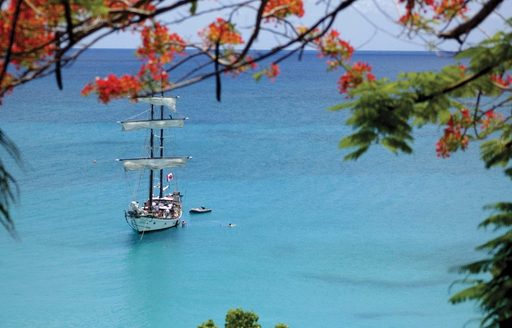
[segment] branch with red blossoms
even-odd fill
[[[444,158],[448,158],[450,154],[459,150],[467,150],[470,140],[483,140],[494,132],[502,128],[507,119],[504,114],[496,111],[512,101],[511,97],[506,98],[492,107],[485,109],[480,109],[481,92],[479,92],[476,103],[473,109],[463,108],[451,115],[444,129],[443,135],[436,144],[436,152],[438,157]],[[512,90],[508,88],[512,82],[512,77],[508,74],[505,75],[491,74],[489,78],[499,93],[511,92]],[[474,133],[470,134],[472,126]]]
[[[451,22],[455,17],[465,19],[468,11],[468,2],[465,0],[399,0],[399,3],[405,4],[405,13],[399,18],[398,22],[413,31],[424,30],[428,31],[434,29],[434,26],[442,23]]]
[[[268,52],[255,56],[247,54],[250,45],[258,33],[260,27],[256,25],[246,45],[235,24],[230,21],[220,17],[206,27],[200,30],[198,34],[202,41],[201,45],[197,45],[189,41],[184,41],[180,38],[177,42],[180,47],[194,49],[198,52],[191,56],[207,56],[208,61],[186,74],[187,79],[175,77],[173,83],[168,76],[155,75],[155,72],[164,71],[170,72],[187,60],[172,63],[173,53],[169,58],[159,57],[164,60],[154,60],[152,53],[158,53],[158,47],[149,42],[143,40],[143,47],[138,49],[139,56],[143,51],[146,56],[143,60],[143,68],[139,73],[138,77],[143,93],[148,94],[158,91],[172,90],[204,79],[216,75],[217,70],[235,76],[257,68],[257,63],[277,53],[283,49],[295,43],[302,43],[297,49],[302,49],[305,44],[318,45],[331,60],[336,60],[340,66],[352,56],[353,48],[345,41],[337,39],[338,35],[336,31],[326,33],[335,16],[352,2],[350,1],[342,5],[338,6],[330,13],[309,28],[304,28],[286,43]],[[303,1],[291,0],[277,2],[273,1],[263,2],[257,10],[258,15],[257,22],[262,23],[262,18],[268,18],[273,17],[277,22],[289,24],[288,18],[292,16],[299,17],[303,15]],[[278,63],[290,54],[286,54],[273,61],[272,65],[254,74],[254,78],[267,77],[273,81],[280,73]],[[83,95],[93,92],[106,92],[111,90],[102,88],[94,88],[94,81],[84,89]],[[206,68],[215,63],[219,66],[214,72],[200,75],[193,75],[194,72],[203,72]],[[151,78],[160,80],[160,90],[155,90],[155,83],[151,84]],[[327,28],[320,31],[317,27],[328,19]],[[99,98],[102,102],[110,100],[109,96],[104,94]],[[123,94],[112,94],[111,100],[123,96]],[[245,45],[242,51],[236,51],[235,46]],[[339,55],[333,46],[338,41]],[[142,71],[150,72],[144,80]],[[136,94],[124,94],[128,97],[136,97]],[[161,36],[160,39],[168,40],[168,37]],[[325,41],[320,39],[326,34]],[[145,30],[142,35],[149,33]],[[184,56],[190,56],[189,52]],[[150,60],[149,64],[144,62]],[[118,88],[112,90],[123,90]],[[315,33],[318,36],[312,37]],[[160,26],[158,30],[163,30]],[[339,60],[335,58],[341,56]]]
[[[282,20],[288,16],[292,16],[303,17],[305,12],[304,11],[304,6],[302,0],[269,0],[265,6],[263,13],[263,17],[269,21],[275,20],[277,21]]]

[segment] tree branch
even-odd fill
[[[217,41],[215,45],[215,62],[214,60],[215,74],[216,98],[219,103],[221,100],[221,73],[219,65],[219,59],[220,55],[219,50],[219,44],[220,40],[217,40]]]
[[[254,63],[262,61],[297,43],[301,43],[305,41],[305,37],[321,25],[327,22],[325,27],[319,35],[320,36],[324,35],[332,25],[338,13],[347,8],[358,0],[346,0],[341,3],[329,13],[322,17],[307,30],[285,43],[277,46],[252,60]],[[214,72],[194,77],[188,80],[173,84],[164,91],[169,91],[178,89],[189,85],[194,84],[206,79],[210,78],[216,74],[216,70]],[[239,63],[226,66],[220,70],[221,73],[236,69],[246,64],[239,62]],[[285,57],[290,56],[287,53]],[[297,52],[296,48],[293,52]]]
[[[254,27],[254,30],[247,43],[242,52],[237,60],[234,64],[235,64],[241,61],[246,55],[254,42],[257,38],[260,30],[260,27],[263,15],[263,12],[268,0],[262,0],[259,8],[257,13],[256,20]]]
[[[57,49],[55,53],[55,74],[57,85],[59,89],[59,90],[63,90],[62,74],[61,69],[62,49],[61,51],[60,37],[61,33],[57,31],[55,40]]]
[[[458,89],[475,80],[486,74],[490,73],[499,63],[495,65],[491,65],[486,67],[480,71],[452,85],[445,88],[438,92],[433,93],[428,95],[421,95],[417,98],[415,102],[418,103],[428,101],[440,95],[446,94]]]
[[[66,30],[70,41],[68,42],[72,43],[74,42],[74,38],[73,27],[71,12],[71,8],[70,4],[68,0],[60,0],[63,5],[65,10]]]
[[[23,1],[24,0],[18,0],[16,4],[16,5],[11,24],[11,28],[9,38],[9,43],[7,48],[5,57],[4,62],[2,66],[2,70],[0,74],[0,86],[1,86],[8,68],[9,63],[11,59],[12,52],[12,48],[14,44],[16,31],[16,26],[18,21],[20,10],[21,5]]]
[[[459,41],[461,36],[470,32],[486,19],[504,0],[489,0],[481,9],[478,13],[474,15],[471,19],[459,25],[453,29],[447,32],[440,33],[438,36],[444,39],[455,39]]]

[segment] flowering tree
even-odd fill
[[[398,20],[413,33],[433,34],[440,39],[454,39],[460,43],[461,50],[455,58],[464,62],[468,65],[458,63],[444,67],[440,72],[403,73],[395,80],[366,78],[366,81],[347,91],[349,101],[333,107],[333,110],[351,109],[351,116],[346,122],[355,128],[355,132],[341,140],[340,147],[352,149],[346,159],[357,159],[375,143],[381,144],[393,152],[412,153],[413,129],[429,123],[445,127],[436,145],[437,156],[445,158],[455,151],[464,150],[474,141],[480,141],[481,157],[487,168],[501,166],[508,177],[512,178],[512,168],[509,164],[512,154],[512,132],[511,117],[512,94],[510,69],[512,65],[512,19],[504,19],[504,26],[502,31],[473,46],[465,46],[465,38],[475,28],[498,6],[501,1],[486,1],[474,15],[468,16],[468,1],[426,1],[405,1],[406,13]],[[512,325],[512,203],[505,202],[486,206],[495,213],[481,223],[481,227],[492,227],[505,233],[479,247],[488,252],[489,258],[460,267],[460,271],[469,275],[459,282],[470,286],[451,297],[450,302],[457,303],[475,299],[483,310],[482,327],[508,327]],[[446,26],[460,18],[463,22],[451,28]],[[365,70],[361,68],[359,74],[366,74]]]
[[[216,99],[221,100],[223,77],[251,72],[256,80],[263,78],[275,79],[280,74],[279,63],[294,55],[300,56],[305,49],[316,49],[330,71],[339,71],[338,89],[343,101],[332,110],[351,110],[347,124],[355,127],[355,132],[341,140],[340,146],[351,150],[345,158],[357,159],[374,144],[381,144],[393,152],[412,153],[413,128],[433,124],[445,127],[435,147],[438,157],[446,158],[455,151],[464,150],[475,140],[481,140],[482,159],[487,167],[503,166],[507,175],[512,177],[512,166],[508,166],[512,153],[512,131],[510,107],[512,101],[510,68],[512,63],[511,32],[512,19],[503,16],[503,30],[475,45],[467,44],[467,37],[497,10],[503,0],[396,0],[402,13],[394,19],[409,36],[417,36],[441,43],[447,40],[457,41],[460,46],[456,59],[466,64],[457,63],[445,67],[438,72],[403,73],[394,80],[374,76],[370,63],[352,61],[354,49],[333,27],[339,14],[357,2],[353,0],[317,2],[324,8],[317,17],[309,17],[302,0],[276,0],[214,1],[183,0],[173,1],[143,0],[0,0],[0,101],[18,86],[42,77],[54,75],[59,88],[63,88],[62,69],[71,64],[87,49],[103,38],[119,31],[130,32],[140,36],[141,44],[134,54],[140,59],[140,69],[119,76],[112,74],[94,79],[82,89],[82,95],[96,95],[103,104],[118,98],[129,98],[178,89],[210,78],[215,80]],[[486,315],[482,322],[489,326],[504,326],[512,321],[510,266],[512,247],[512,203],[499,203],[491,207],[498,212],[481,224],[507,230],[505,234],[481,247],[489,250],[490,259],[464,266],[462,270],[471,273],[490,273],[490,280],[465,280],[472,285],[452,298],[453,303],[476,298]],[[14,229],[8,206],[16,199],[16,182],[0,161],[0,222],[12,233]],[[176,33],[176,27],[197,19],[204,21],[213,15],[211,21],[198,31],[194,39],[188,40]],[[276,41],[270,50],[255,55],[251,50],[258,39],[270,35]],[[15,145],[0,131],[0,143],[13,158],[20,158]],[[182,66],[200,57],[199,65],[183,73]],[[306,25],[299,22],[307,17],[311,23]],[[248,26],[239,23],[242,16]]]

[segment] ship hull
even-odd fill
[[[145,232],[155,231],[167,229],[172,228],[178,226],[180,222],[180,218],[158,218],[149,216],[145,217],[137,217],[139,218],[127,216],[126,220],[129,226],[134,230],[140,233]]]

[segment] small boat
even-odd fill
[[[197,214],[208,213],[212,211],[212,209],[201,206],[201,207],[189,209],[189,213],[193,214]]]
[[[164,156],[164,128],[183,128],[185,118],[173,118],[171,114],[169,119],[164,119],[164,106],[168,108],[171,112],[175,112],[176,97],[160,97],[152,97],[138,98],[139,101],[151,103],[148,120],[134,120],[121,122],[123,131],[131,131],[141,129],[149,129],[149,144],[147,148],[149,152],[149,156],[141,158],[118,159],[123,165],[125,170],[149,170],[149,183],[148,198],[141,204],[135,200],[131,202],[128,209],[125,213],[125,220],[131,228],[139,233],[166,229],[178,226],[182,215],[182,195],[176,188],[170,193],[166,192],[170,185],[164,187],[164,169],[183,166],[192,157],[186,156]],[[166,177],[169,184],[173,178],[173,173],[168,173]],[[159,117],[157,115],[155,106],[160,106]],[[155,188],[154,184],[155,179],[159,182]],[[155,195],[153,188],[158,189]],[[158,144],[154,139],[159,138]],[[154,178],[155,172],[159,175]],[[155,130],[159,130],[159,136]]]

